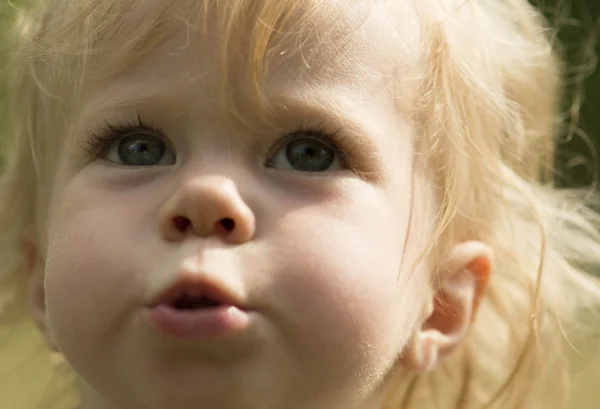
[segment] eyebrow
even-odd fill
[[[81,129],[84,125],[95,124],[104,121],[106,117],[120,114],[124,111],[133,113],[138,111],[153,112],[176,111],[172,108],[178,103],[175,99],[162,92],[151,92],[149,93],[136,93],[132,95],[122,96],[118,96],[111,98],[107,98],[101,96],[83,104],[81,108],[76,115],[76,119],[72,125],[75,128]]]
[[[370,142],[373,129],[368,122],[372,122],[374,118],[383,116],[384,110],[380,104],[359,102],[354,98],[349,98],[348,95],[352,95],[351,91],[341,88],[337,88],[338,93],[328,88],[322,89],[310,89],[297,93],[283,93],[271,96],[271,102],[283,108],[294,112],[289,115],[295,117],[305,115],[312,119],[320,119],[330,124],[335,124],[344,127],[346,133],[350,134],[362,142]],[[337,95],[333,99],[331,95]],[[365,121],[366,117],[370,121]],[[376,112],[383,115],[377,115]]]

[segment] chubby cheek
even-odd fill
[[[50,224],[45,276],[47,314],[59,348],[67,355],[76,354],[83,349],[101,348],[107,338],[114,337],[130,317],[123,314],[141,301],[140,260],[145,256],[135,249],[144,248],[142,241],[147,240],[148,234],[142,234],[139,227],[144,225],[143,206],[137,206],[135,201],[119,201],[97,195],[75,183],[64,190],[63,195],[53,213],[54,218]],[[148,252],[152,250],[147,244]]]
[[[375,190],[364,189],[359,192],[352,192],[347,196],[341,195],[327,204],[314,209],[306,208],[290,214],[283,223],[279,233],[283,238],[275,262],[286,266],[277,278],[274,293],[279,294],[283,314],[292,320],[282,325],[300,361],[316,367],[308,370],[324,375],[320,379],[329,379],[330,386],[336,382],[348,382],[347,374],[359,374],[360,378],[350,381],[363,383],[365,388],[372,386],[393,364],[410,335],[419,311],[418,303],[424,281],[403,268],[403,251],[409,215],[409,203],[391,202]],[[356,388],[356,384],[348,385],[348,389]]]

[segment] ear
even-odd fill
[[[38,327],[41,331],[49,348],[53,351],[57,351],[56,344],[49,325],[46,313],[45,296],[44,275],[45,267],[44,258],[40,253],[34,229],[29,229],[23,234],[22,245],[22,252],[24,259],[24,268],[27,275],[27,302],[30,313]]]
[[[408,369],[418,373],[430,371],[453,352],[465,338],[471,326],[480,303],[485,293],[492,269],[493,252],[487,245],[480,242],[464,242],[455,247],[439,272],[439,286],[437,292],[433,291],[427,302],[426,312],[420,325],[403,354],[401,361]]]

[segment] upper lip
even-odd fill
[[[155,307],[161,304],[174,302],[185,295],[192,295],[196,297],[203,297],[208,298],[222,305],[227,305],[242,308],[242,297],[225,284],[217,280],[211,279],[203,275],[195,275],[182,275],[171,285],[154,297],[150,303],[150,307]]]

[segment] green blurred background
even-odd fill
[[[533,3],[542,9],[554,27],[558,28],[560,46],[563,51],[563,58],[566,63],[566,73],[568,84],[564,105],[565,110],[571,129],[567,129],[562,136],[563,141],[557,154],[557,163],[564,176],[562,184],[572,186],[590,185],[598,176],[597,165],[593,165],[596,153],[600,147],[600,113],[596,110],[600,102],[600,70],[596,70],[597,57],[600,53],[600,45],[598,41],[600,33],[600,0],[537,0]]]

